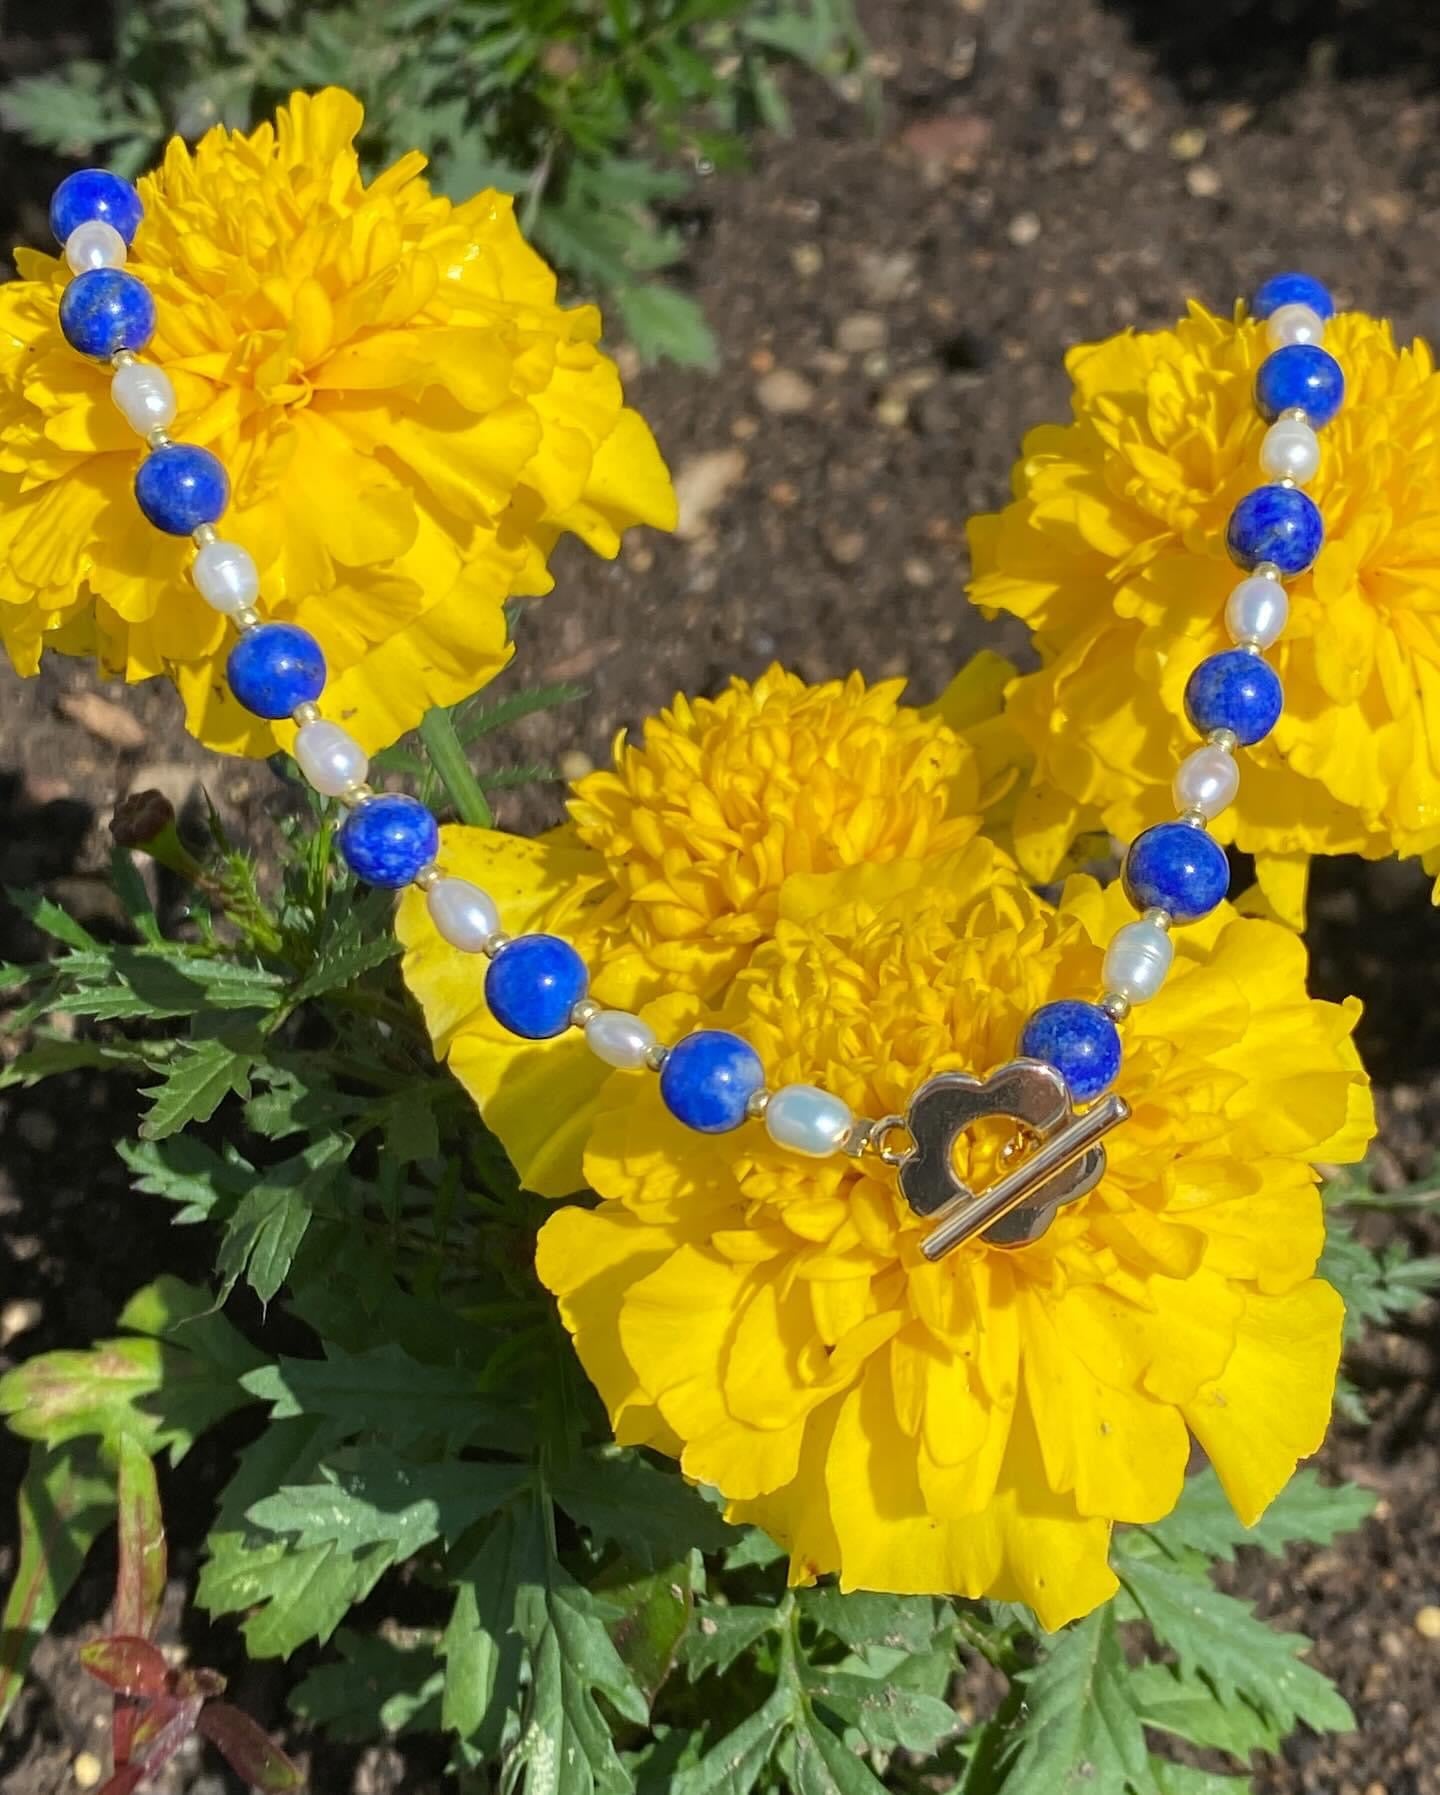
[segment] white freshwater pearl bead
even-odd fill
[[[1308,423],[1300,420],[1282,418],[1271,426],[1262,442],[1260,459],[1263,470],[1277,480],[1288,478],[1302,485],[1314,478],[1320,466],[1320,445],[1316,433]]]
[[[351,786],[365,782],[369,767],[368,755],[347,731],[332,722],[319,720],[306,723],[297,733],[294,744],[295,757],[304,776],[315,790],[326,796],[338,797]]]
[[[177,408],[176,395],[171,381],[163,369],[135,360],[119,367],[113,375],[111,386],[112,400],[127,422],[139,434],[147,437],[154,429],[168,427],[175,419]]]
[[[810,1157],[822,1158],[840,1152],[854,1127],[853,1111],[841,1099],[817,1087],[805,1084],[784,1086],[772,1095],[764,1114],[764,1124],[771,1139],[779,1146]]]
[[[1173,794],[1178,810],[1198,812],[1208,819],[1217,816],[1235,799],[1239,783],[1239,770],[1234,757],[1218,746],[1208,745],[1193,751],[1180,765],[1173,780]]]
[[[111,224],[99,219],[88,221],[76,227],[66,240],[64,252],[69,268],[77,275],[96,269],[110,267],[123,267],[128,259],[125,240]]]
[[[609,1010],[602,1010],[587,1021],[584,1027],[585,1040],[593,1053],[607,1065],[624,1070],[639,1070],[648,1067],[648,1057],[658,1044],[654,1031],[640,1018],[628,1012]]]
[[[1321,344],[1325,329],[1324,320],[1311,308],[1299,302],[1278,307],[1267,320],[1267,335],[1271,347],[1279,348],[1295,344]]]
[[[469,881],[454,877],[445,877],[433,884],[426,895],[427,908],[432,921],[443,939],[461,951],[475,953],[483,951],[487,942],[500,931],[499,911],[489,895]]]
[[[1111,941],[1104,962],[1103,980],[1107,990],[1120,994],[1132,1004],[1142,1004],[1157,995],[1171,966],[1174,952],[1173,942],[1166,930],[1151,922],[1142,920],[1124,925]]]
[[[1262,577],[1251,577],[1239,583],[1231,593],[1226,605],[1225,622],[1232,640],[1238,643],[1253,643],[1263,649],[1272,646],[1284,629],[1288,618],[1289,603],[1283,585]]]
[[[192,579],[201,596],[217,611],[235,617],[252,606],[259,593],[258,571],[252,557],[238,544],[220,538],[199,548],[192,566]]]

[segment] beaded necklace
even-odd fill
[[[138,359],[156,330],[154,299],[124,264],[144,209],[133,186],[104,170],[84,170],[64,180],[53,199],[49,221],[73,275],[60,301],[60,328],[75,351],[112,366],[112,400],[148,446],[133,485],[140,510],[156,529],[195,541],[191,577],[202,598],[236,627],[226,675],[235,699],[260,718],[295,722],[294,757],[310,786],[348,811],[336,839],[340,856],[357,879],[386,889],[421,888],[435,929],[453,948],[488,960],[484,990],[492,1016],[513,1035],[538,1042],[577,1028],[600,1061],[615,1069],[658,1074],[663,1104],[686,1127],[712,1135],[759,1123],[778,1146],[808,1157],[876,1155],[895,1170],[905,1201],[931,1224],[920,1249],[932,1261],[980,1233],[992,1243],[1018,1247],[1044,1233],[1058,1208],[1092,1190],[1105,1171],[1104,1137],[1130,1114],[1111,1088],[1123,1058],[1119,1027],[1132,1007],[1157,995],[1173,961],[1172,927],[1210,914],[1228,893],[1229,861],[1206,828],[1237,796],[1237,750],[1266,738],[1282,713],[1283,686],[1263,655],[1281,634],[1289,610],[1283,582],[1311,568],[1325,538],[1322,515],[1303,487],[1319,469],[1318,429],[1332,421],[1344,401],[1344,372],[1322,343],[1334,301],[1321,283],[1296,272],[1267,279],[1250,304],[1272,347],[1256,375],[1255,402],[1270,425],[1259,456],[1267,481],[1240,500],[1228,521],[1227,550],[1246,575],[1230,594],[1224,618],[1234,646],[1202,660],[1185,687],[1185,712],[1203,742],[1178,768],[1173,787],[1178,819],[1145,829],[1128,848],[1121,878],[1140,919],[1121,926],[1107,949],[1099,999],[1058,999],[1035,1010],[1021,1030],[1017,1057],[984,1078],[945,1072],[922,1083],[904,1114],[859,1119],[838,1096],[806,1083],[770,1090],[754,1047],[731,1031],[701,1028],[665,1045],[639,1015],[604,1009],[588,997],[588,970],[573,945],[548,932],[508,936],[491,896],[439,866],[437,821],[415,797],[371,789],[366,751],[318,708],[327,673],[322,647],[305,629],[260,617],[258,568],[245,549],[216,532],[229,500],[228,474],[210,450],[172,440],[176,393],[164,369]],[[973,1192],[953,1167],[958,1137],[992,1117],[1014,1128],[989,1186]]]

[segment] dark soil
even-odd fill
[[[527,724],[512,745],[523,760],[604,755],[614,733],[684,690],[703,693],[779,659],[809,676],[904,674],[927,700],[977,645],[1020,646],[966,607],[963,518],[1000,503],[1022,431],[1066,409],[1061,357],[1070,342],[1171,320],[1191,294],[1222,306],[1277,266],[1303,266],[1330,280],[1342,301],[1392,315],[1401,334],[1440,335],[1440,20],[1429,0],[1218,0],[1208,6],[1091,0],[873,0],[865,9],[884,106],[880,125],[816,87],[796,83],[797,136],[759,145],[751,175],[711,184],[685,218],[694,236],[689,275],[722,339],[720,373],[644,372],[630,386],[692,496],[708,476],[715,504],[683,541],[636,541],[614,568],[567,549],[557,560],[558,592],[523,618],[515,681],[578,677],[592,692],[584,706]],[[1436,1317],[1425,1310],[1413,1324],[1368,1341],[1356,1366],[1371,1424],[1337,1427],[1321,1463],[1378,1491],[1376,1518],[1338,1549],[1243,1565],[1238,1584],[1276,1621],[1305,1631],[1355,1707],[1359,1731],[1344,1740],[1301,1739],[1254,1777],[1263,1795],[1428,1795],[1440,1789],[1439,1645],[1414,1627],[1417,1611],[1440,1601]],[[110,1146],[132,1117],[113,1089],[77,1079],[0,1104],[0,1304],[34,1297],[39,1316],[0,1351],[20,1356],[104,1334],[133,1286],[199,1248],[127,1194]],[[105,918],[105,822],[118,795],[154,784],[182,799],[203,777],[236,827],[261,842],[275,788],[265,767],[215,762],[184,737],[172,696],[160,688],[108,694],[145,727],[143,743],[123,750],[58,711],[62,694],[94,685],[82,668],[54,665],[29,685],[5,675],[0,741],[0,882],[44,886],[83,914]],[[1366,998],[1363,1045],[1385,1097],[1382,1168],[1395,1181],[1429,1171],[1440,1117],[1433,918],[1418,873],[1339,862],[1316,881],[1316,989]],[[104,1751],[99,1706],[73,1665],[73,1645],[103,1619],[110,1570],[98,1552],[0,1749],[0,1785],[21,1795],[71,1789],[76,1753]],[[212,1445],[167,1477],[178,1615],[226,1452]],[[232,1631],[185,1614],[182,1635],[194,1658],[240,1672],[240,1699],[268,1723],[283,1724],[285,1672],[269,1665],[241,1672]],[[383,1751],[317,1754],[314,1786],[325,1791],[430,1788],[431,1768]],[[0,64],[35,68],[60,55],[53,8],[11,7]],[[52,170],[0,140],[15,235],[35,234]],[[510,800],[504,821],[529,826],[556,814],[555,795]],[[171,1786],[218,1791],[223,1780],[188,1760]],[[17,1476],[21,1455],[0,1435],[0,1490]],[[780,370],[797,408],[772,410]],[[1415,1228],[1416,1247],[1440,1249],[1434,1224]],[[0,954],[27,952],[11,919]]]

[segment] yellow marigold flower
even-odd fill
[[[302,94],[249,135],[216,127],[193,150],[177,139],[139,189],[147,211],[128,264],[155,294],[160,324],[148,356],[172,373],[180,405],[175,434],[217,452],[232,477],[233,501],[223,528],[259,561],[267,613],[300,622],[322,642],[331,671],[326,710],[371,748],[393,740],[431,705],[453,702],[484,684],[508,660],[503,601],[548,590],[547,555],[565,530],[610,557],[630,524],[674,525],[674,493],[647,426],[623,405],[617,369],[596,347],[601,321],[593,308],[559,309],[553,274],[519,236],[510,198],[489,190],[458,206],[430,191],[415,153],[366,184],[353,143],[364,113],[348,92]],[[166,672],[181,690],[191,730],[215,748],[265,755],[290,736],[242,712],[222,685],[226,627],[188,582],[189,545],[151,530],[130,491],[142,451],[109,398],[109,371],[77,356],[62,340],[56,313],[68,272],[56,257],[19,250],[20,280],[0,289],[0,635],[19,670],[34,673],[43,647],[96,655],[105,674],[134,680]]]
[[[1194,1436],[1210,1457],[1238,1514],[1251,1523],[1325,1433],[1340,1348],[1341,1301],[1314,1273],[1324,1227],[1311,1159],[1357,1159],[1374,1127],[1369,1094],[1351,1038],[1359,1009],[1308,1000],[1302,942],[1276,922],[1240,918],[1230,908],[1178,936],[1176,969],[1163,995],[1132,1019],[1121,1087],[1135,1116],[1109,1138],[1109,1171],[1094,1193],[1061,1212],[1046,1235],[1019,1251],[974,1243],[931,1265],[890,1170],[871,1162],[797,1160],[752,1126],[722,1137],[692,1135],[664,1112],[653,1077],[613,1073],[601,1094],[584,1159],[600,1208],[564,1207],[541,1230],[537,1262],[621,1439],[675,1454],[687,1476],[719,1486],[735,1519],[758,1522],[789,1549],[793,1583],[835,1570],[843,1587],[1021,1599],[1051,1628],[1100,1604],[1116,1587],[1106,1556],[1112,1523],[1159,1519],[1178,1498]],[[862,867],[785,886],[777,928],[738,976],[717,1018],[757,1046],[772,1082],[820,1082],[868,1116],[901,1109],[923,1078],[949,1068],[989,1068],[1011,1057],[1023,1018],[1042,1000],[1096,988],[1103,943],[1127,912],[1123,897],[1077,877],[1053,909],[1026,889],[988,841],[934,861]],[[680,995],[646,1011],[663,1040],[695,1020],[698,1001]],[[995,1140],[960,1151],[961,1175],[986,1176]]]
[[[814,686],[775,666],[752,684],[738,678],[716,699],[684,699],[646,723],[643,746],[617,738],[613,771],[597,771],[574,786],[570,822],[535,841],[463,827],[443,831],[444,867],[492,892],[509,932],[550,929],[576,942],[593,970],[592,997],[606,1006],[631,1010],[672,989],[709,1000],[722,990],[775,928],[784,891],[840,868],[918,861],[964,844],[980,827],[983,756],[951,727],[898,703],[903,681],[867,686],[859,676]],[[433,1039],[508,1150],[529,1188],[546,1195],[568,1195],[582,1183],[580,1152],[605,1071],[575,1034],[541,1044],[516,1041],[487,1015],[473,960],[441,941],[418,893],[410,893],[397,913],[408,984],[423,1006]],[[978,707],[995,684],[991,666],[977,667]]]
[[[1237,500],[1263,480],[1257,456],[1266,426],[1253,405],[1253,374],[1268,350],[1263,327],[1239,314],[1230,322],[1195,306],[1174,330],[1119,336],[1070,352],[1074,422],[1032,431],[1015,470],[1013,503],[971,524],[975,603],[1013,612],[1033,628],[1043,667],[1015,684],[1007,713],[1036,756],[1033,784],[1017,813],[1017,846],[1028,869],[1048,877],[1078,829],[1102,821],[1123,840],[1173,810],[1167,791],[1178,759],[1195,745],[1182,711],[1184,682],[1202,657],[1228,644],[1222,620],[1226,596],[1241,576],[1224,551],[1227,519]],[[1328,324],[1326,342],[1346,371],[1347,403],[1323,435],[1322,469],[1310,488],[1326,520],[1327,541],[1312,573],[1288,583],[1292,618],[1272,656],[1286,687],[1285,714],[1270,739],[1246,757],[1237,804],[1216,822],[1217,833],[1256,855],[1263,890],[1285,918],[1299,921],[1311,854],[1425,854],[1440,843],[1440,458],[1440,380],[1424,343],[1397,351],[1388,324],[1353,312]]]

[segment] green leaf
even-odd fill
[[[799,1599],[802,1615],[857,1650],[878,1645],[913,1655],[928,1650],[947,1617],[941,1604],[929,1597],[900,1597],[868,1592],[842,1593],[836,1585],[828,1584],[800,1592]]]
[[[128,1435],[152,1455],[167,1448],[176,1462],[203,1431],[246,1400],[240,1379],[258,1360],[223,1317],[211,1316],[206,1324],[194,1323],[195,1302],[209,1299],[172,1279],[162,1279],[132,1299],[120,1321],[138,1333],[102,1342],[85,1351],[62,1351],[36,1356],[0,1378],[0,1408],[17,1434],[55,1446],[91,1435],[111,1444]]]
[[[341,986],[350,985],[363,975],[397,956],[400,951],[398,939],[388,934],[377,939],[367,940],[340,939],[324,948],[301,981],[290,992],[287,999],[291,1005],[296,1006]]]
[[[454,1609],[439,1649],[446,1664],[442,1716],[444,1726],[460,1736],[471,1762],[494,1758],[499,1752],[508,1716],[519,1711],[524,1644],[516,1627],[515,1610],[521,1586],[543,1581],[546,1549],[540,1504],[527,1501],[503,1510],[459,1579]]]
[[[354,1146],[348,1136],[332,1135],[311,1143],[303,1152],[263,1172],[237,1204],[227,1224],[216,1262],[223,1282],[222,1301],[226,1300],[242,1274],[263,1304],[268,1304],[283,1284],[315,1210],[341,1172]]]
[[[361,1744],[373,1743],[377,1724],[389,1736],[407,1732],[436,1732],[440,1725],[440,1697],[445,1674],[429,1642],[402,1645],[382,1636],[340,1629],[334,1638],[339,1660],[314,1668],[290,1695],[290,1706],[312,1726],[322,1726],[331,1738]]]
[[[1245,1699],[1258,1709],[1282,1736],[1302,1720],[1318,1730],[1350,1730],[1354,1724],[1351,1711],[1330,1680],[1299,1658],[1312,1642],[1300,1635],[1278,1633],[1254,1617],[1251,1605],[1220,1592],[1161,1557],[1144,1560],[1118,1552],[1115,1570],[1158,1638],[1177,1653],[1183,1671],[1206,1678],[1223,1702]]]
[[[778,1687],[762,1706],[711,1747],[699,1764],[682,1772],[673,1779],[671,1795],[748,1795],[795,1718],[792,1692]]]
[[[873,1678],[825,1668],[808,1670],[804,1679],[811,1698],[835,1714],[847,1725],[857,1727],[870,1747],[888,1752],[897,1747],[928,1755],[936,1750],[943,1739],[958,1729],[958,1718],[948,1703],[931,1695],[908,1688],[888,1678]]]
[[[654,1569],[677,1560],[694,1547],[706,1552],[721,1550],[734,1539],[734,1532],[719,1512],[675,1471],[661,1471],[631,1449],[604,1446],[552,1474],[548,1485],[557,1504],[579,1523],[600,1538],[621,1546],[644,1569]]]
[[[0,1727],[19,1696],[28,1663],[64,1597],[77,1578],[92,1544],[115,1514],[115,1478],[100,1470],[93,1447],[70,1444],[58,1448],[34,1447],[18,1495],[18,1560],[0,1617]]]
[[[1004,1783],[1006,1795],[1064,1795],[1064,1791],[1146,1795],[1157,1795],[1143,1730],[1132,1701],[1126,1662],[1112,1606],[1108,1604],[1061,1633],[1040,1665],[1025,1677],[1025,1697],[1029,1712]]]
[[[1225,1775],[1167,1762],[1157,1758],[1151,1758],[1151,1767],[1158,1795],[1251,1795],[1253,1784],[1249,1778]]]
[[[804,1707],[797,1711],[794,1734],[794,1784],[796,1795],[883,1795],[883,1786],[861,1758]]]
[[[719,348],[698,302],[676,289],[656,283],[620,286],[614,296],[626,332],[638,353],[648,362],[671,361],[679,365],[713,370],[719,366]]]
[[[166,1067],[161,1084],[148,1090],[153,1102],[139,1129],[143,1139],[160,1140],[195,1122],[207,1122],[228,1094],[234,1093],[246,1098],[250,1090],[249,1075],[254,1056],[216,1037],[183,1044]]]
[[[723,1672],[757,1641],[780,1624],[780,1617],[775,1609],[767,1607],[706,1603],[701,1605],[686,1642],[685,1659],[692,1681],[709,1671]]]
[[[350,1553],[378,1543],[389,1544],[398,1563],[440,1537],[452,1545],[468,1527],[507,1504],[534,1475],[528,1465],[483,1464],[458,1461],[418,1465],[371,1445],[354,1452],[345,1466],[321,1465],[318,1481],[285,1486],[251,1506],[246,1518],[265,1531],[294,1534],[301,1549],[332,1542]]]
[[[122,1435],[116,1444],[118,1475],[117,1577],[111,1632],[144,1639],[151,1637],[159,1621],[167,1579],[167,1546],[154,1463],[144,1448],[131,1435]]]
[[[623,1564],[607,1572],[595,1587],[607,1604],[621,1612],[609,1625],[610,1636],[631,1675],[651,1702],[671,1673],[690,1626],[694,1607],[689,1562],[678,1562],[644,1576],[626,1575],[630,1567]]]
[[[1284,1737],[1266,1717],[1246,1701],[1223,1702],[1208,1682],[1173,1665],[1148,1662],[1133,1668],[1131,1682],[1132,1696],[1144,1724],[1169,1733],[1199,1747],[1221,1750],[1244,1761],[1254,1750],[1275,1751]]]
[[[221,1155],[193,1136],[181,1134],[160,1142],[119,1141],[117,1151],[131,1172],[136,1189],[182,1205],[174,1220],[178,1225],[199,1222],[236,1203],[252,1187],[256,1174],[253,1167],[228,1144]]]
[[[1353,1530],[1374,1510],[1374,1494],[1355,1485],[1324,1486],[1312,1469],[1297,1473],[1255,1526],[1247,1528],[1238,1520],[1212,1468],[1208,1468],[1187,1480],[1180,1502],[1169,1517],[1144,1529],[1173,1556],[1192,1550],[1210,1558],[1233,1563],[1235,1547],[1252,1545],[1277,1556],[1292,1542],[1328,1544],[1339,1534]]]

